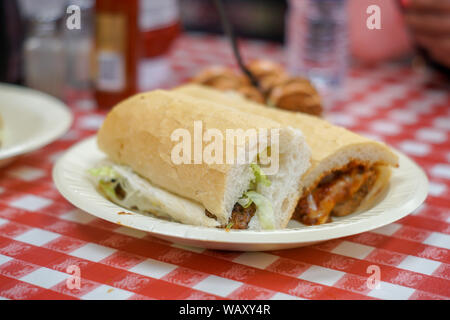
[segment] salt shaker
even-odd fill
[[[24,52],[25,84],[31,88],[48,93],[60,99],[64,99],[65,62],[64,47],[62,38],[58,29],[58,22],[63,12],[56,14],[56,11],[50,11],[46,13],[42,11],[30,16],[30,23],[27,37],[24,44]]]

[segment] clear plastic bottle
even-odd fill
[[[348,44],[349,40],[347,22],[347,0],[290,0],[287,21],[287,53],[288,67],[293,74],[308,77],[320,90],[325,91],[342,84],[348,69]]]

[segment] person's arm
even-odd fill
[[[409,33],[405,25],[402,13],[395,0],[349,0],[349,27],[351,51],[353,57],[365,64],[377,63],[402,57],[408,54],[413,49]],[[370,16],[367,12],[367,8],[374,4],[380,7],[381,15],[381,29],[368,29],[367,22]]]
[[[408,0],[403,2],[405,9],[405,15],[406,21],[412,32],[413,37],[420,47],[426,50],[431,59],[444,66],[450,69],[450,0]]]

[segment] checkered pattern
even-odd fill
[[[55,160],[72,144],[95,133],[105,113],[95,110],[92,103],[74,101],[71,105],[76,122],[64,137],[42,149],[20,158],[0,172],[0,298],[5,299],[450,299],[450,96],[448,92],[427,89],[419,76],[407,68],[396,65],[387,65],[376,69],[353,68],[343,95],[328,112],[330,120],[371,137],[382,140],[412,157],[425,169],[431,182],[430,195],[424,205],[410,215],[392,224],[373,231],[304,248],[260,253],[223,252],[187,247],[169,243],[139,232],[98,219],[75,208],[60,196],[51,181],[51,170]],[[232,65],[231,50],[223,39],[206,36],[183,36],[176,44],[170,56],[174,71],[173,78],[163,86],[169,87],[187,80],[200,68],[213,63]],[[277,45],[255,42],[243,42],[246,58],[265,57],[282,62],[282,52]],[[372,288],[366,284],[373,266],[379,267],[381,281],[379,288]],[[70,286],[74,265],[80,269],[81,281],[79,290]]]

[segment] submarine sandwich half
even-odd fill
[[[371,206],[379,193],[388,185],[392,167],[398,166],[398,157],[385,144],[368,139],[317,117],[299,113],[294,113],[264,106],[250,101],[235,93],[223,93],[217,90],[195,84],[189,84],[178,87],[173,91],[210,101],[217,101],[233,109],[248,112],[269,118],[283,125],[301,129],[311,150],[311,167],[302,175],[301,194],[293,218],[307,225],[317,225],[331,221],[331,216],[344,216]]]
[[[107,116],[98,133],[98,145],[107,157],[106,161],[88,171],[99,192],[110,200],[127,209],[151,213],[159,217],[191,225],[237,229],[266,230],[284,228],[293,215],[303,187],[300,179],[310,166],[310,150],[301,131],[261,116],[230,108],[214,102],[196,98],[180,93],[158,90],[131,97],[115,106]],[[203,137],[201,148],[197,145],[198,137]],[[246,133],[243,138],[230,132]],[[263,139],[261,132],[270,133]],[[253,139],[253,132],[257,132],[257,140]],[[224,149],[223,157],[216,156]]]

